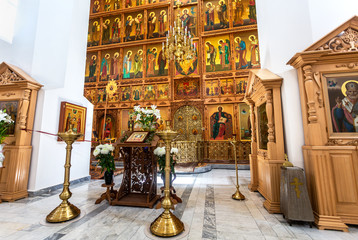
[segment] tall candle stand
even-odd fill
[[[233,139],[230,139],[229,142],[233,145],[234,153],[235,164],[236,180],[236,191],[232,196],[233,199],[238,200],[245,200],[245,196],[240,192],[239,188],[238,171],[237,155],[236,152],[236,146],[237,140],[236,142],[236,137],[234,134]]]
[[[171,142],[178,134],[178,133],[170,129],[170,122],[168,119],[165,124],[167,125],[166,130],[157,132],[157,135],[165,142],[166,148],[166,153],[165,176],[165,183],[164,198],[162,201],[162,205],[164,212],[157,218],[151,223],[150,230],[152,234],[162,237],[170,237],[175,236],[179,234],[184,231],[184,226],[183,222],[174,215],[170,210],[173,204],[170,198],[170,156]]]
[[[71,156],[72,145],[78,138],[82,136],[82,134],[76,133],[71,130],[62,133],[58,133],[58,136],[67,143],[66,150],[66,161],[64,166],[65,170],[63,189],[62,193],[59,196],[62,201],[62,203],[51,212],[46,218],[47,222],[54,223],[58,223],[68,221],[75,218],[79,215],[81,211],[74,205],[68,202],[68,200],[72,194],[69,189],[70,182],[69,181],[70,178]]]

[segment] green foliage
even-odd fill
[[[166,156],[164,155],[162,156],[156,156],[158,157],[158,161],[159,169],[160,173],[164,175],[165,173],[165,166]],[[171,173],[174,174],[175,172],[174,164],[174,160],[172,155],[171,153],[170,160],[170,165]]]
[[[98,159],[99,161],[98,163],[100,167],[101,165],[101,172],[102,174],[104,170],[110,171],[114,171],[115,169],[114,157],[113,156],[111,153],[107,154],[101,154],[101,153],[96,156],[97,161]]]

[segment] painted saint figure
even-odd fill
[[[135,40],[140,39],[141,39],[141,35],[140,37],[142,30],[142,23],[143,21],[142,14],[138,14],[134,21],[135,21]]]
[[[218,108],[218,112],[215,112],[211,117],[211,122],[213,122],[212,127],[212,138],[215,140],[224,140],[224,139],[226,132],[226,125],[228,122],[229,118],[229,114],[225,112],[223,112],[223,109],[220,105]]]
[[[348,80],[350,81],[345,82],[345,87],[342,86],[342,94],[344,88],[345,88],[345,97],[341,100],[339,96],[335,99],[336,105],[332,110],[332,116],[333,124],[335,132],[358,132],[358,81],[352,80]]]
[[[251,65],[254,69],[254,67],[258,67],[260,62],[259,51],[259,47],[257,39],[255,35],[251,35],[249,36],[250,44],[250,54],[251,52],[250,61]]]
[[[249,3],[249,15],[250,23],[256,23],[257,21],[256,17],[256,13],[255,0],[250,0]]]
[[[119,54],[120,53],[116,52],[111,60],[111,64],[110,73],[112,79],[118,80],[119,78],[118,64],[119,62],[118,60]]]
[[[220,28],[224,28],[228,27],[227,24],[228,21],[227,6],[224,0],[220,0],[219,3],[219,5],[217,7],[217,12],[220,23]]]
[[[155,62],[157,55],[157,48],[153,47],[155,48],[149,49],[147,51],[147,76],[155,76],[155,72],[156,60]]]
[[[101,80],[104,81],[109,80],[107,79],[109,72],[109,65],[108,61],[110,57],[110,54],[107,53],[103,58],[101,64],[101,71],[100,76],[101,74]]]
[[[237,69],[244,69],[248,67],[248,64],[246,58],[247,49],[246,51],[246,45],[245,41],[243,41],[240,37],[236,37],[235,40],[235,41],[238,45],[235,49],[236,54],[236,58],[240,59],[239,60],[239,67],[238,65]]]
[[[115,10],[120,9],[121,5],[121,2],[123,1],[119,0],[115,0],[114,3],[114,8]]]
[[[95,2],[94,0],[92,12],[94,13],[98,13],[100,9],[100,4],[98,0],[96,0]]]
[[[133,99],[136,101],[140,100],[140,90],[137,88],[133,90]]]
[[[160,38],[161,36],[165,36],[165,28],[167,20],[167,17],[165,9],[164,11],[163,9],[160,13],[159,18],[158,16],[159,30],[159,34]]]
[[[102,42],[107,43],[109,42],[110,38],[110,20],[108,19],[106,19],[102,26],[103,26],[103,29]]]
[[[126,8],[131,7],[132,7],[132,0],[125,0],[125,6]]]
[[[100,24],[99,26],[98,21],[94,21],[92,25],[91,31],[92,45],[94,46],[98,45],[100,37]]]
[[[124,40],[125,42],[130,40],[130,35],[132,31],[132,25],[134,20],[133,19],[131,15],[130,14],[127,18],[127,20],[125,24],[125,38]]]
[[[120,19],[118,18],[116,18],[113,23],[112,26],[112,42],[119,42],[120,33],[121,23]]]
[[[96,63],[97,56],[95,55],[94,54],[91,58],[91,60],[89,64],[89,80],[90,82],[94,80],[95,81],[96,70],[97,62]]]
[[[166,59],[165,55],[164,55],[162,50],[161,50],[158,56],[157,65],[158,63],[159,69],[158,75],[160,76],[164,76],[165,75],[165,71],[166,61],[167,63]]]
[[[224,70],[225,68],[230,69],[230,44],[229,40],[226,40],[225,43],[222,39],[218,42],[219,44],[218,49],[219,51],[221,63],[222,69]]]
[[[155,12],[151,12],[149,15],[148,20],[148,38],[152,38],[155,36],[153,35],[156,28],[156,19]]]
[[[138,77],[142,77],[138,75],[140,74],[138,73],[140,73],[142,69],[143,58],[142,54],[143,56],[143,50],[140,49],[135,55],[134,58],[134,78]]]
[[[215,64],[216,59],[217,51],[215,47],[208,41],[207,43],[206,41],[207,48],[208,46],[207,55],[207,63],[210,63],[210,70],[211,72],[215,71],[216,63]]]
[[[106,11],[110,11],[111,9],[111,0],[105,0],[104,10]]]
[[[132,65],[132,58],[131,60],[132,51],[129,50],[125,56],[123,62],[123,78],[130,78],[130,72]]]
[[[244,5],[241,0],[235,0],[235,2],[233,2],[234,7],[235,11],[234,20],[234,24],[243,25],[244,23],[243,15],[244,13]]]
[[[210,2],[209,1],[206,5],[207,11],[206,9],[205,15],[206,13],[206,20],[207,30],[211,30],[212,29],[213,31],[214,27],[214,14],[215,6]]]

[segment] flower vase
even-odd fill
[[[5,144],[0,144],[0,168],[3,167],[3,162],[5,158],[4,154],[4,150],[3,149],[5,146]]]
[[[105,171],[104,176],[105,184],[107,185],[111,185],[113,182],[113,171]]]

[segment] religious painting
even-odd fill
[[[237,70],[243,69],[260,68],[260,62],[259,47],[258,42],[257,31],[248,31],[250,32],[245,32],[234,35],[234,42],[235,62],[235,66]]]
[[[84,140],[85,138],[86,115],[86,107],[84,107],[66,102],[61,102],[60,118],[59,123],[59,127],[58,132],[66,132],[70,130],[71,130],[76,133],[80,133],[83,135],[77,140]],[[62,140],[58,138],[58,142]]]
[[[191,36],[195,37],[199,36],[197,34],[197,25],[198,27],[197,20],[197,7],[196,5],[193,5],[182,8],[176,9],[175,12],[175,18],[179,14],[181,21],[182,19],[184,29],[187,28],[188,34],[189,32]]]
[[[85,82],[87,83],[92,82],[96,82],[97,80],[97,69],[98,57],[98,53],[96,52],[87,52],[86,60],[85,77]]]
[[[162,45],[160,44],[157,44],[153,45],[149,45],[147,46],[146,59],[146,75],[147,77],[166,76],[168,75],[168,68],[169,60],[168,62],[163,52]]]
[[[120,9],[121,8],[121,4],[122,0],[103,0],[104,7],[104,11],[106,12]]]
[[[140,6],[146,3],[144,2],[147,0],[124,0],[125,4],[125,8],[128,8]]]
[[[142,78],[143,76],[143,50],[142,46],[132,46],[134,47],[124,48],[123,51],[123,65],[122,69],[123,73],[123,79],[127,79]]]
[[[156,95],[155,93],[155,89],[154,85],[144,85],[144,100],[155,100]]]
[[[244,103],[240,103],[239,106],[239,122],[240,136],[240,140],[243,141],[251,140],[251,131],[250,112],[250,106]]]
[[[120,14],[110,17],[103,18],[102,31],[102,43],[103,45],[115,43],[119,43],[121,39],[120,40],[121,33],[122,23]]]
[[[208,1],[204,1],[203,7],[204,15],[204,31],[209,31],[213,30],[229,28],[228,0],[210,0]]]
[[[159,9],[153,9],[149,11],[148,10],[147,27],[147,37],[148,39],[152,38],[165,37],[168,31],[168,8],[161,8]]]
[[[210,125],[209,123],[210,129],[210,140],[226,140],[233,137],[233,106],[228,104],[225,104],[221,105],[209,105],[208,108],[209,117]]]
[[[175,69],[176,67],[175,75],[177,76],[181,75],[188,76],[198,75],[199,74],[198,69],[198,43],[196,40],[194,43],[193,41],[195,55],[194,55],[192,59],[185,59],[184,61],[180,62],[175,61]]]
[[[122,135],[125,131],[129,131],[133,128],[135,130],[140,130],[140,128],[138,128],[137,124],[135,124],[136,117],[134,114],[134,113],[133,109],[124,109],[122,110],[121,111],[121,133]]]
[[[157,125],[156,123],[157,130],[161,131],[165,130],[165,121],[171,119],[170,114],[169,108],[167,107],[160,107],[156,108],[160,111],[161,118],[157,120]]]
[[[185,5],[193,3],[197,3],[199,1],[197,0],[175,0],[174,2],[174,6],[179,5]]]
[[[119,59],[120,53],[120,49],[113,49],[109,50],[105,50],[101,52],[102,59],[100,65],[100,80],[102,81],[115,80],[119,80],[120,66],[120,57]]]
[[[114,138],[115,134],[115,122],[116,124],[114,117],[109,114],[106,115],[101,117],[98,122],[97,132],[99,140],[100,139],[110,139]],[[105,123],[104,120],[104,119],[106,119]]]
[[[266,103],[264,103],[257,107],[258,128],[259,142],[259,148],[267,150],[268,136],[268,128],[267,123],[268,125],[268,120],[266,110]]]
[[[99,103],[98,102],[97,93],[97,89],[94,88],[94,89],[85,88],[84,91],[84,95],[87,99],[89,101],[93,104]]]
[[[139,86],[132,86],[132,101],[138,101],[142,100],[142,87],[141,85]]]
[[[125,142],[128,143],[140,143],[144,142],[144,141],[148,135],[150,133],[147,131],[136,131],[138,132],[133,132],[128,138]]]
[[[128,86],[124,87],[121,87],[121,101],[130,101],[131,92],[131,88]]]
[[[233,0],[232,5],[233,26],[236,27],[253,24],[257,24],[256,13],[256,5],[255,0]]]
[[[102,103],[106,102],[106,89],[104,88],[100,88],[99,90],[98,88],[97,97],[97,103]]]
[[[221,79],[220,82],[220,89],[221,95],[230,95],[234,94],[234,83],[233,79]]]
[[[332,124],[331,132],[336,133],[344,133],[347,135],[358,136],[356,133],[358,132],[358,73],[341,73],[339,74],[330,74],[324,75],[325,79],[324,83],[327,90],[326,99],[327,104],[326,106],[326,110],[329,114],[328,118]]]
[[[101,11],[101,5],[100,0],[92,0],[91,9],[91,13],[97,13]]]
[[[168,99],[169,97],[170,88],[169,90],[169,84],[158,84],[157,87],[157,99]]]
[[[230,44],[229,35],[221,35],[223,36],[218,36],[212,37],[205,39],[206,61],[206,72],[211,72],[226,71],[231,70],[231,57]]]
[[[125,14],[124,21],[124,42],[139,40],[143,40],[144,38],[144,26],[143,28],[144,20],[144,11],[138,11],[140,12],[129,13]]]
[[[0,109],[2,110],[6,110],[6,112],[11,118],[14,122],[14,124],[11,124],[8,128],[5,133],[6,133],[9,135],[14,135],[16,122],[18,113],[18,101],[0,101]]]
[[[175,94],[175,99],[195,98],[199,98],[200,96],[200,88],[199,79],[182,79],[178,80],[175,80],[174,92]]]
[[[101,30],[100,19],[98,18],[94,19],[90,19],[89,21],[88,30],[87,47],[97,46],[99,45]]]
[[[205,95],[208,97],[212,97],[219,96],[220,91],[219,84],[219,80],[208,80],[210,81],[205,81]]]
[[[246,93],[247,83],[247,78],[237,78],[235,79],[236,87],[236,94],[244,94]]]

